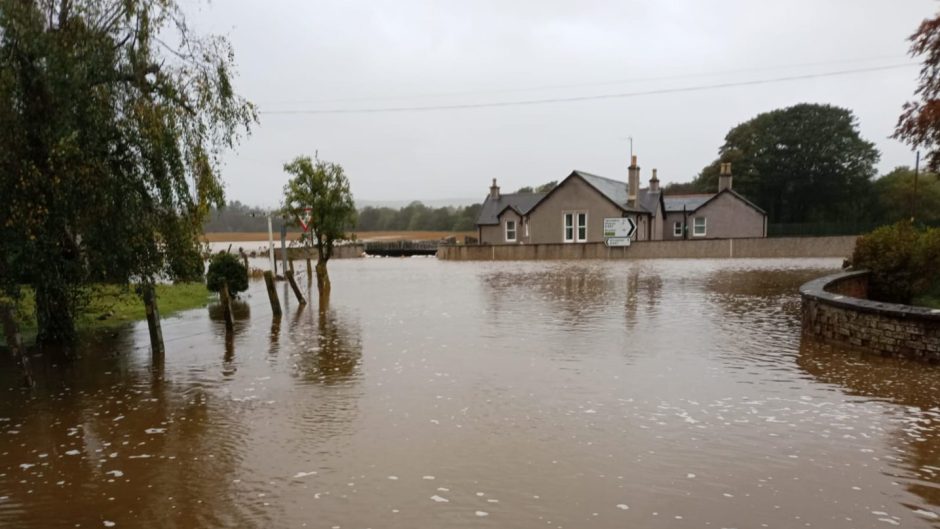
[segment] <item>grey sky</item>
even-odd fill
[[[192,24],[198,31],[226,34],[234,45],[239,74],[236,89],[266,111],[346,110],[488,103],[655,91],[913,63],[907,56],[907,38],[939,5],[928,0],[665,1],[542,0],[449,2],[429,0],[359,1],[217,0],[212,3],[186,2]],[[830,103],[854,110],[863,136],[882,152],[881,171],[913,162],[913,153],[890,137],[902,104],[913,97],[917,66],[864,73],[717,89],[551,104],[450,110],[324,114],[262,114],[260,126],[228,157],[223,173],[229,199],[270,207],[278,203],[286,176],[280,167],[294,156],[319,151],[321,158],[344,165],[357,200],[393,200],[465,197],[482,199],[493,176],[505,191],[561,178],[575,168],[625,180],[631,135],[645,182],[654,166],[664,182],[687,181],[714,158],[728,129],[758,113],[802,102]]]

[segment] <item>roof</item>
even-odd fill
[[[669,212],[694,211],[714,197],[717,193],[708,193],[704,194],[664,195],[665,210]]]
[[[527,214],[547,193],[512,193],[510,194],[502,194],[495,201],[489,194],[484,201],[477,220],[477,225],[490,225],[499,224],[499,216],[506,208],[511,208],[521,215]]]
[[[652,192],[647,189],[640,189],[638,196],[638,207],[633,207],[628,204],[628,183],[603,177],[582,171],[576,170],[572,173],[579,176],[603,195],[618,206],[628,212],[637,212],[654,214],[656,211],[656,206],[660,199],[661,192]]]
[[[728,188],[716,193],[696,194],[674,195],[664,196],[666,212],[680,212],[684,211],[691,212],[695,211],[719,196],[724,193],[728,193],[740,200],[760,213],[766,215],[766,212],[758,206],[743,196],[732,189]]]

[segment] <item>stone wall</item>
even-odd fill
[[[854,249],[856,236],[839,237],[810,237],[688,240],[666,241],[635,241],[628,247],[608,248],[602,243],[534,244],[506,245],[459,245],[441,246],[437,255],[442,260],[545,260],[572,259],[649,259],[672,258],[740,258],[849,257]]]
[[[831,275],[807,283],[801,287],[803,318],[803,334],[815,339],[874,354],[902,357],[933,363],[940,362],[940,310],[904,305],[877,302],[866,299],[868,283],[868,272],[860,271]]]

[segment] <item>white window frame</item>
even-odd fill
[[[573,212],[563,212],[563,241],[566,243],[571,243],[575,241],[575,229],[574,225],[575,223],[574,219],[575,213]],[[569,228],[571,230],[571,234],[569,238],[568,232]]]
[[[587,211],[567,211],[563,213],[562,229],[563,231],[563,242],[568,243],[582,243],[588,241],[588,229],[589,219]],[[582,227],[584,232],[583,238],[581,234]],[[567,232],[571,229],[571,235]],[[579,222],[583,219],[583,224]]]
[[[518,226],[516,220],[505,220],[505,242],[517,242],[517,232]],[[512,233],[512,237],[510,239],[510,232]],[[513,227],[510,230],[510,225]]]
[[[693,217],[693,231],[692,235],[695,237],[705,237],[707,234],[707,217]],[[699,222],[701,219],[701,232],[699,232]]]
[[[673,232],[673,236],[676,237],[680,237],[683,235],[682,222],[678,221],[676,221],[675,223],[674,221]]]

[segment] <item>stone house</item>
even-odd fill
[[[523,193],[501,194],[494,178],[488,197],[484,200],[477,222],[479,241],[484,244],[596,243],[604,241],[603,226],[605,218],[632,217],[638,226],[634,240],[659,240],[681,238],[762,237],[766,232],[766,215],[762,210],[731,190],[730,163],[725,174],[724,164],[718,193],[705,195],[686,195],[682,197],[664,197],[654,168],[648,187],[640,189],[640,170],[635,155],[628,170],[628,183],[575,170],[547,193]]]

